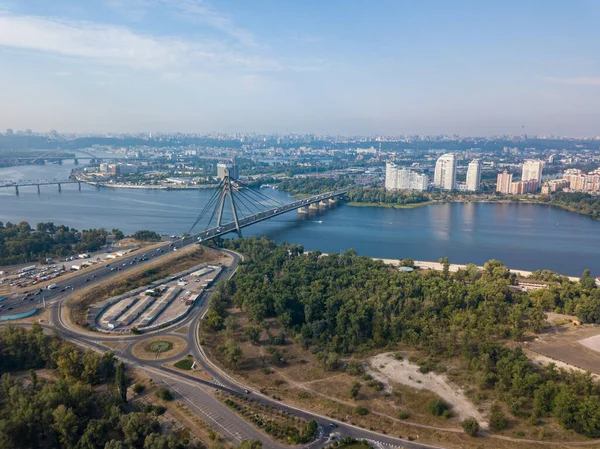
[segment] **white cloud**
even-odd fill
[[[558,83],[571,85],[586,86],[600,86],[600,77],[570,77],[566,78],[546,77],[545,80],[548,81]]]
[[[68,71],[57,71],[59,72],[55,72],[55,76],[62,77],[66,77],[71,76],[72,73]]]
[[[283,67],[276,61],[235,51],[225,43],[214,40],[192,41],[169,37],[162,37],[140,34],[124,27],[80,21],[73,21],[35,16],[22,16],[7,14],[0,14],[0,46],[43,52],[77,58],[85,58],[102,64],[117,65],[143,69],[163,69],[186,66],[207,69],[222,66],[259,71],[279,71]]]
[[[256,45],[255,39],[251,32],[235,25],[232,19],[225,15],[219,12],[211,5],[207,2],[202,0],[159,0],[161,3],[175,11],[178,18],[183,20],[199,22],[219,31],[233,38],[243,45],[252,46]]]

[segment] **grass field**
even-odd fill
[[[176,368],[184,370],[191,370],[194,363],[193,359],[189,358],[188,358],[177,361],[174,365]]]

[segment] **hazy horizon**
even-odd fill
[[[519,2],[514,0],[498,3],[466,1],[392,2],[305,1],[296,3],[259,0],[254,2],[183,0],[89,0],[83,8],[78,0],[32,1],[0,0],[0,97],[0,128],[47,130],[55,129],[63,133],[128,133],[159,132],[208,133],[212,132],[325,134],[334,135],[442,135],[486,136],[519,134],[594,137],[600,135],[600,62],[597,57],[600,31],[596,25],[600,4],[589,0]]]

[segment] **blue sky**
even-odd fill
[[[187,132],[305,132],[339,134],[420,134],[456,133],[463,135],[519,134],[600,135],[600,0],[538,1],[297,0],[206,1],[195,0],[0,0],[0,128],[94,132],[182,131]]]

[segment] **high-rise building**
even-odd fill
[[[426,174],[417,172],[403,167],[399,167],[394,164],[388,162],[386,165],[386,175],[385,184],[386,190],[410,190],[425,191],[428,187],[428,178]]]
[[[452,153],[448,153],[441,156],[436,163],[434,177],[434,186],[446,190],[452,190],[455,188],[456,176],[456,156]]]
[[[544,162],[540,160],[526,160],[523,165],[521,181],[537,180],[538,186],[541,185],[542,179],[542,170]]]
[[[509,173],[505,170],[503,173],[499,173],[497,177],[497,185],[496,192],[506,194],[510,193],[510,186],[512,182],[512,173]]]
[[[227,169],[231,178],[237,179],[239,175],[238,168],[237,164],[233,163],[233,164],[229,163],[219,162],[217,165],[217,178],[220,180],[224,179]]]
[[[467,172],[466,181],[466,189],[469,191],[476,191],[480,190],[481,170],[481,161],[478,159],[474,159],[469,163]]]

